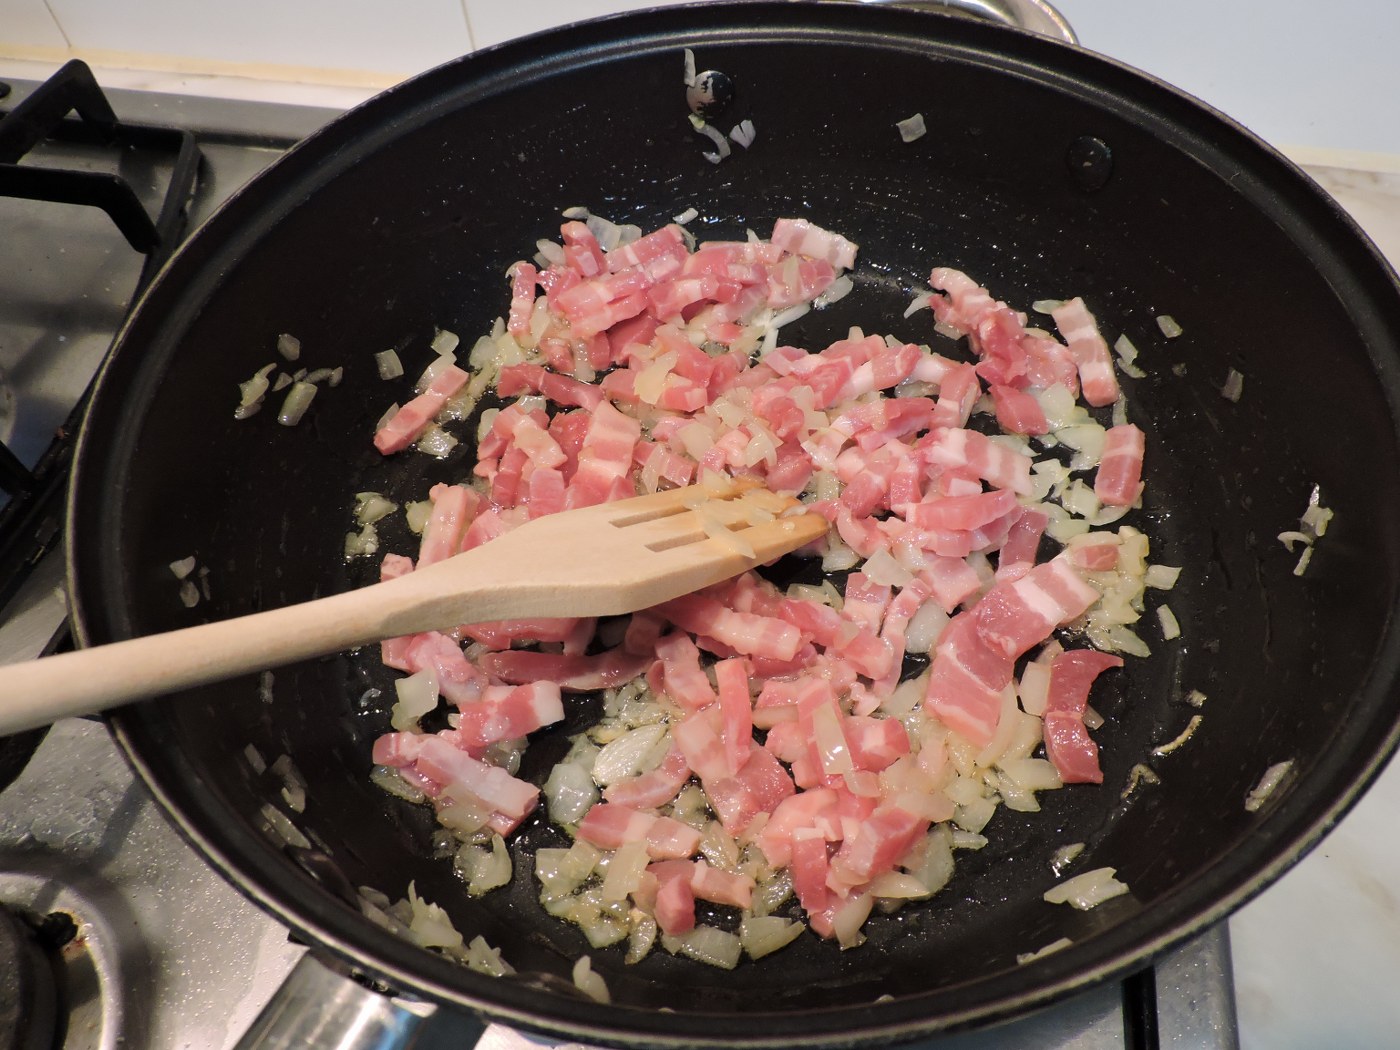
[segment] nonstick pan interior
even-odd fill
[[[1183,566],[1182,583],[1166,597],[1184,631],[1096,691],[1106,783],[1043,794],[1041,814],[997,813],[986,849],[961,853],[954,881],[932,901],[870,923],[868,945],[847,953],[813,937],[729,974],[657,953],[630,968],[536,906],[530,852],[563,836],[538,822],[518,837],[513,885],[474,901],[431,847],[431,813],[390,798],[368,782],[370,742],[387,727],[392,681],[372,649],[276,671],[269,695],[255,675],[114,716],[118,738],[177,823],[240,887],[311,940],[402,987],[575,1038],[700,1043],[872,1041],[1002,1017],[1130,967],[1245,900],[1336,820],[1388,755],[1397,733],[1391,622],[1399,566],[1394,399],[1397,293],[1387,267],[1339,211],[1287,164],[1233,125],[1164,87],[1095,56],[1011,31],[940,17],[830,5],[745,4],[652,12],[561,31],[472,56],[395,89],[330,126],[234,199],[174,261],[142,304],[105,373],[83,439],[71,510],[73,578],[85,640],[98,641],[266,608],[368,582],[376,565],[341,557],[356,492],[375,490],[403,503],[470,472],[471,432],[448,458],[380,457],[368,442],[377,418],[409,388],[377,379],[372,354],[396,347],[411,378],[427,363],[437,327],[474,341],[506,307],[505,270],[576,205],[650,229],[693,206],[700,240],[766,234],[777,216],[804,216],[861,244],[854,295],[785,329],[784,341],[818,349],[854,324],[961,353],[904,308],[935,264],[958,266],[1022,310],[1037,299],[1084,295],[1110,337],[1125,332],[1139,347],[1147,378],[1126,381],[1131,417],[1149,434],[1145,506],[1126,520],[1151,535],[1154,561]],[[379,930],[343,899],[346,886],[404,896],[409,881],[528,976],[500,982],[459,969]],[[237,384],[271,361],[281,332],[301,339],[305,366],[345,366],[345,383],[322,392],[299,428],[278,427],[271,411],[235,422]],[[758,140],[717,166],[685,118],[683,48],[738,86],[723,126],[752,118]],[[1112,865],[1133,892],[1087,913],[1044,904],[1054,850],[1070,841],[1088,844],[1074,871]],[[294,819],[313,847],[296,858],[265,831],[262,807],[279,804],[277,778],[252,772],[243,748],[289,755],[308,783],[306,811]],[[1338,515],[1303,578],[1275,535],[1295,526],[1314,484]],[[585,952],[609,984],[613,1007],[579,1001],[556,986]],[[167,564],[193,554],[209,572],[210,600],[186,611]],[[582,699],[565,725],[540,735],[526,762],[538,778],[592,711]],[[1286,759],[1294,771],[1264,809],[1247,813],[1243,799],[1268,766]],[[893,125],[922,111],[930,133],[905,144]],[[1015,959],[1063,936],[1074,946],[1025,966]],[[1154,757],[1199,713],[1201,724],[1186,746]],[[383,549],[413,553],[411,535],[386,527]],[[1245,376],[1238,403],[1219,392],[1231,368]],[[1124,794],[1138,763],[1161,779]],[[1186,331],[1167,341],[1154,320],[1166,312]]]

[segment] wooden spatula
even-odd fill
[[[694,486],[538,518],[477,548],[388,581],[298,605],[0,667],[0,736],[89,712],[399,636],[500,619],[617,615],[642,609],[727,579],[809,543],[826,533],[827,521],[812,512],[783,518],[798,502],[761,489],[736,485],[723,489]]]

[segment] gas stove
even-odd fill
[[[239,896],[174,833],[133,778],[99,722],[67,719],[48,731],[0,742],[0,990],[0,1050],[6,1047],[232,1047],[293,1000],[282,985],[306,954],[283,927]],[[32,657],[64,644],[61,545],[62,488],[71,435],[81,415],[85,392],[132,298],[168,252],[236,189],[287,149],[337,115],[335,110],[115,90],[106,94],[128,138],[113,140],[101,121],[86,129],[70,119],[56,135],[0,133],[0,189],[15,190],[13,143],[28,139],[26,165],[88,172],[87,189],[121,180],[131,192],[98,191],[111,208],[33,200],[26,181],[21,199],[0,197],[0,437],[8,448],[0,466],[0,663]],[[1155,968],[996,1029],[925,1041],[919,1050],[975,1050],[1024,1045],[1058,1048],[1236,1047],[1238,1042],[1229,935],[1224,924],[1160,960]],[[465,1045],[468,1031],[481,1050],[542,1045],[497,1025],[485,1029],[443,1011],[405,1007],[422,1021],[420,1039]],[[13,80],[0,108],[14,111],[38,86]]]

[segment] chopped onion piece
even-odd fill
[[[572,970],[572,979],[575,986],[589,998],[600,1003],[607,1004],[611,1001],[609,992],[603,977],[592,969],[590,958],[586,955],[579,958],[575,963]]]
[[[412,919],[408,931],[410,938],[421,947],[457,948],[463,945],[463,937],[455,928],[446,912],[439,906],[425,901],[418,897],[414,883],[410,882],[408,890],[412,913]]]
[[[1154,748],[1152,753],[1156,756],[1164,756],[1176,750],[1189,740],[1202,722],[1203,715],[1197,714],[1192,716],[1184,730],[1172,741]]]
[[[1161,628],[1163,640],[1171,640],[1181,636],[1181,630],[1178,621],[1169,606],[1164,604],[1158,607],[1157,614]]]
[[[728,137],[744,149],[751,147],[756,137],[756,130],[752,120],[745,119],[731,129]]]
[[[1181,568],[1158,564],[1152,564],[1147,567],[1143,580],[1144,586],[1168,591],[1174,587],[1181,573]]]
[[[389,380],[401,377],[404,373],[404,369],[396,351],[391,349],[374,354],[374,358],[379,375],[382,380]]]
[[[289,334],[283,333],[278,336],[276,344],[277,351],[288,361],[295,361],[300,357],[301,343],[299,339]]]
[[[911,116],[899,121],[895,125],[899,132],[902,141],[908,143],[923,137],[927,131],[926,123],[921,113],[916,113]]]
[[[1183,333],[1183,329],[1173,317],[1169,315],[1159,315],[1156,319],[1156,323],[1164,336],[1170,340],[1179,336]]]
[[[1078,910],[1088,910],[1105,901],[1128,892],[1128,886],[1114,878],[1116,868],[1105,867],[1083,873],[1053,887],[1043,894],[1043,899],[1050,903],[1067,903]]]
[[[437,329],[429,347],[439,356],[453,355],[460,343],[460,339],[458,335],[448,330]]]
[[[742,952],[742,944],[738,936],[710,926],[700,925],[685,934],[678,936],[662,934],[661,939],[664,948],[673,954],[684,955],[697,961],[723,969],[730,970],[737,966]]]
[[[408,677],[396,680],[395,685],[397,700],[391,712],[391,725],[396,731],[404,732],[416,729],[421,718],[437,708],[439,697],[439,684],[436,667],[430,666]]]
[[[1069,865],[1081,854],[1085,847],[1085,842],[1074,842],[1058,848],[1052,855],[1050,863],[1051,869],[1057,879]]]
[[[1242,395],[1244,379],[1243,375],[1235,369],[1231,368],[1220,391],[1221,395],[1228,400],[1237,403]]]
[[[1072,945],[1073,941],[1066,937],[1062,937],[1033,952],[1027,953],[1017,953],[1016,960],[1018,964],[1023,965]]]
[[[1270,766],[1265,772],[1258,783],[1249,792],[1245,802],[1245,809],[1249,812],[1257,812],[1275,791],[1293,767],[1294,761],[1290,759]]]
[[[770,915],[744,916],[739,925],[739,937],[744,952],[754,959],[761,958],[784,947],[798,937],[806,927],[801,923]]]
[[[543,791],[551,820],[559,824],[577,824],[600,797],[593,778],[585,767],[576,763],[561,762],[552,769],[543,787]]]
[[[304,382],[295,382],[289,389],[278,416],[278,422],[285,426],[295,426],[301,421],[317,392],[317,386]]]
[[[699,214],[697,210],[693,207],[689,207],[677,215],[673,216],[672,221],[679,225],[684,225],[694,220]]]

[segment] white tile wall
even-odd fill
[[[61,49],[67,45],[60,29],[44,0],[0,0],[0,55],[8,48]]]
[[[141,0],[140,5],[99,0],[47,0],[74,53],[111,52],[129,54],[145,65],[167,60],[169,68],[188,68],[211,65],[247,67],[252,76],[264,66],[354,71],[370,75],[397,77],[409,75],[472,50],[472,44],[460,0]],[[8,22],[9,8],[34,0],[0,0],[0,24]],[[0,28],[0,46],[9,36]]]
[[[619,12],[677,3],[682,0],[530,0],[524,3],[517,3],[510,0],[462,0],[476,47],[486,47],[514,37],[569,23]]]

